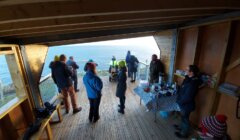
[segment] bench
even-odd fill
[[[46,130],[48,139],[51,140],[53,139],[52,132],[50,125],[53,115],[57,112],[58,116],[58,120],[59,118],[58,122],[61,122],[62,120],[61,111],[60,113],[61,107],[59,104],[56,106],[56,110],[47,118],[43,120],[39,129],[36,133],[31,136],[30,140],[39,140],[41,137],[44,131],[45,130]]]

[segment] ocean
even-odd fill
[[[54,58],[55,55],[59,55],[64,54],[68,57],[73,56],[75,61],[76,61],[79,66],[80,67],[78,71],[83,71],[83,68],[85,64],[89,59],[93,59],[98,65],[97,69],[100,70],[108,70],[110,61],[111,61],[112,56],[115,56],[117,60],[120,60],[125,59],[128,50],[129,50],[137,57],[139,61],[146,63],[150,63],[152,53],[153,54],[160,54],[160,52],[155,41],[153,37],[143,37],[139,38],[126,39],[107,41],[88,43],[59,46],[53,46],[49,48],[47,56],[45,62],[42,74],[42,76],[46,76],[50,73],[49,64]],[[8,84],[12,82],[10,74],[8,70],[5,58],[2,54],[0,57],[0,79],[4,84]]]

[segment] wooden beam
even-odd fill
[[[56,19],[38,20],[21,22],[0,24],[0,32],[12,31],[16,30],[31,29],[39,29],[48,27],[63,26],[67,26],[70,24],[82,24],[97,23],[102,22],[100,23],[107,22],[112,22],[137,20],[141,20],[153,18],[157,18],[168,19],[184,17],[197,17],[212,16],[218,14],[219,14],[223,11],[217,10],[198,10],[200,11],[192,10],[194,11],[190,11],[164,12],[152,12],[148,13],[130,14],[109,15],[100,16],[80,17],[65,18],[61,19]]]
[[[26,44],[43,43],[41,44],[52,42],[77,39],[85,38],[89,38],[105,36],[118,35],[125,34],[140,33],[155,31],[160,31],[168,29],[172,29],[176,28],[176,26],[175,24],[171,24],[169,25],[162,25],[142,27],[130,28],[115,29],[107,30],[93,31],[83,32],[73,33],[54,35],[48,35],[35,37],[17,38],[7,38],[3,41],[7,42],[5,43],[10,42],[20,44]]]
[[[52,2],[67,1],[75,1],[73,0],[2,0],[4,1],[0,1],[0,7],[3,6],[19,5],[22,4],[20,5],[25,4],[40,3]]]
[[[239,20],[240,18],[240,11],[236,11],[236,12],[227,13],[219,15],[217,15],[215,16],[202,19],[187,23],[185,23],[181,25],[178,26],[181,28],[181,29],[193,27],[206,25],[222,22],[235,20]]]
[[[60,2],[36,3],[21,5],[5,6],[0,8],[0,19],[1,23],[7,23],[24,21],[35,20],[40,20],[56,18],[69,18],[77,15],[80,16],[88,16],[109,15],[137,13],[143,13],[157,11],[176,11],[199,10],[219,9],[226,10],[240,10],[240,1],[232,0],[225,1],[213,0],[211,1],[207,0],[195,1],[189,2],[189,0],[170,0],[166,1],[146,0],[117,1],[101,0],[102,1],[96,0],[87,1],[79,1],[65,2],[67,1]]]
[[[44,34],[50,33],[62,31],[73,30],[82,29],[86,30],[90,29],[94,29],[106,27],[117,27],[139,25],[148,24],[152,24],[156,23],[161,24],[173,23],[177,24],[182,21],[189,21],[197,19],[197,17],[186,17],[184,18],[180,17],[182,18],[165,19],[153,18],[142,20],[143,19],[138,20],[126,21],[121,21],[115,22],[115,21],[107,23],[103,22],[102,24],[101,22],[97,23],[81,24],[82,23],[70,25],[63,26],[65,27],[60,26],[49,28],[36,29],[17,31],[5,32],[1,33],[0,31],[0,35],[1,37],[12,36],[31,35],[36,34],[46,33]]]
[[[15,37],[20,38],[37,37],[39,36],[50,35],[55,35],[72,33],[81,32],[89,32],[93,31],[108,30],[121,29],[130,27],[133,28],[140,27],[145,28],[143,27],[158,26],[163,26],[171,24],[173,24],[173,22],[166,22],[163,24],[164,23],[154,22],[149,22],[147,23],[131,24],[116,25],[112,26],[114,25],[107,26],[109,25],[103,26],[94,27],[80,28],[82,27],[78,28],[70,29],[54,31],[52,32],[47,32],[41,33],[43,32],[38,33],[34,33],[30,34],[22,35],[15,36]],[[174,25],[180,24],[185,21],[176,21],[175,20]]]
[[[240,58],[239,58],[227,66],[225,73],[226,72],[227,72],[231,70],[239,65],[240,65]]]

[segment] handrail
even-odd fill
[[[148,66],[150,65],[140,61],[138,62],[144,65]]]
[[[49,79],[50,77],[51,79],[51,73],[49,73],[49,74],[41,78],[39,83],[41,84],[43,82]]]

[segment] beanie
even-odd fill
[[[215,115],[217,116],[213,116],[205,117],[202,121],[202,126],[203,126],[207,129],[209,133],[213,135],[214,137],[221,138],[226,135],[227,131],[227,126],[226,122],[227,118],[225,115]]]
[[[125,61],[120,61],[118,64],[120,68],[122,68],[126,66]]]
[[[54,58],[54,61],[59,61],[59,56],[57,54]]]

